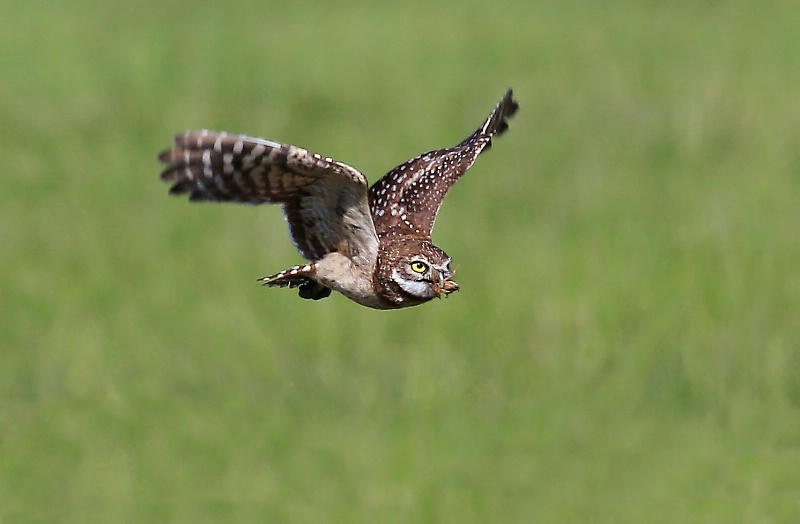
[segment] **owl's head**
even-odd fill
[[[434,298],[440,298],[458,290],[459,286],[452,278],[454,273],[450,266],[451,259],[445,252],[425,239],[404,238],[384,243],[384,252],[380,258],[378,272],[386,294],[399,307],[420,304]]]

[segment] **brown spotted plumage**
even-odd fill
[[[430,237],[438,211],[447,192],[475,161],[479,154],[491,146],[492,137],[502,134],[508,127],[507,119],[516,113],[518,105],[510,88],[482,125],[464,141],[453,147],[431,151],[399,165],[369,188],[365,176],[351,166],[294,146],[246,136],[208,131],[190,131],[176,137],[172,148],[161,153],[158,159],[166,166],[160,177],[171,184],[170,194],[188,194],[190,200],[281,205],[294,243],[301,255],[310,261],[261,279],[264,285],[276,287],[299,287],[300,297],[320,300],[336,290],[362,305],[378,309],[393,309],[416,305],[457,290],[447,254],[431,243]]]

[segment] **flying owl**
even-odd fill
[[[458,290],[448,254],[431,242],[431,233],[442,202],[450,188],[472,166],[479,154],[491,146],[493,137],[508,130],[507,120],[517,112],[518,105],[510,88],[477,130],[456,146],[430,151],[411,159],[396,167],[370,187],[365,176],[351,166],[296,146],[225,132],[191,131],[175,136],[173,147],[160,153],[157,159],[166,166],[159,177],[172,185],[169,194],[188,194],[189,200],[281,205],[294,245],[307,262],[260,279],[264,286],[298,288],[301,298],[318,300],[329,296],[334,289],[361,305],[377,309],[395,309],[418,305]]]

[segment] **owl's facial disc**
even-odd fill
[[[449,268],[450,259],[445,260],[442,265],[435,265],[423,259],[412,259],[399,268],[392,269],[392,280],[399,285],[401,289],[410,295],[423,299],[440,298],[460,289],[458,284],[451,280],[453,273]]]
[[[393,268],[391,276],[392,280],[399,285],[402,290],[414,297],[424,299],[429,299],[437,296],[432,289],[430,280],[426,279],[425,274],[410,273],[410,270],[402,270],[398,268]]]

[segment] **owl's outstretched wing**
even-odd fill
[[[331,252],[338,251],[351,256],[361,256],[368,260],[374,258],[379,243],[370,216],[367,192],[367,181],[363,174],[350,166],[294,146],[246,136],[204,130],[187,132],[175,137],[173,147],[160,153],[158,158],[166,166],[160,178],[172,184],[170,194],[188,194],[191,201],[234,202],[252,204],[281,204],[295,245],[304,258],[314,261]]]
[[[427,152],[396,167],[372,186],[369,190],[369,202],[374,224],[378,235],[391,233],[429,238],[442,202],[446,194],[456,182],[472,165],[480,153],[490,147],[493,136],[503,134],[508,128],[507,119],[513,116],[519,108],[513,97],[513,91],[509,89],[481,126],[469,137],[456,146]]]

